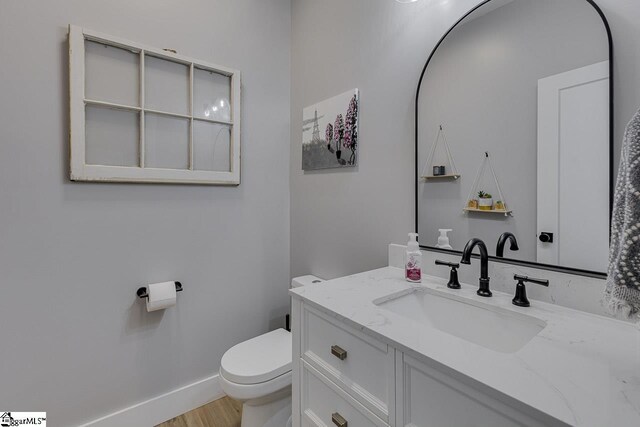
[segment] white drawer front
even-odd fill
[[[387,424],[378,418],[323,375],[308,364],[303,361],[302,374],[302,427],[335,427],[340,425],[341,418],[347,423],[346,427],[387,427]]]
[[[389,408],[393,405],[395,392],[394,349],[344,325],[312,308],[305,307],[303,321],[304,328],[302,347],[303,359],[328,377],[348,392],[383,420],[389,421]],[[332,353],[332,349],[339,354],[343,350],[344,359]]]

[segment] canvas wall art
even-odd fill
[[[357,165],[359,140],[358,142],[359,93],[357,88],[349,91],[303,109],[302,156],[302,169],[306,171],[313,170],[333,168],[353,167]]]

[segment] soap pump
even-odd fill
[[[405,277],[408,282],[417,283],[421,283],[421,272],[422,254],[417,239],[419,234],[415,233],[409,233],[409,239],[405,256]]]
[[[438,243],[435,248],[446,249],[453,249],[451,245],[450,244],[449,238],[447,233],[453,231],[452,229],[439,229],[440,235],[438,238]]]

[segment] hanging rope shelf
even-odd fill
[[[509,210],[490,159],[488,152],[485,152],[483,160],[472,186],[465,206],[463,210],[467,212],[497,214],[502,214],[506,216],[512,216],[512,210]],[[477,188],[485,172],[487,165],[490,171],[500,198],[494,203],[492,196]],[[477,193],[477,199],[475,196]]]
[[[422,171],[421,178],[426,181],[431,180],[456,180],[461,177],[456,167],[447,141],[444,133],[443,126],[440,124],[436,139],[431,149]],[[441,138],[443,142],[451,171],[447,172],[445,166],[435,166],[432,164],[434,155]]]

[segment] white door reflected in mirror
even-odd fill
[[[603,271],[607,270],[609,234],[607,227],[595,227],[585,232],[585,224],[607,224],[609,220],[609,183],[601,177],[609,174],[608,152],[608,145],[601,143],[609,138],[609,61],[603,62],[541,79],[538,83],[538,148],[537,217],[538,225],[537,262],[555,265],[567,265],[584,270]],[[553,233],[553,239],[545,239],[544,232]]]

